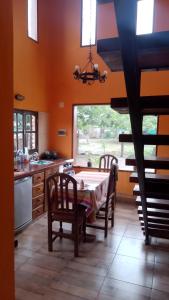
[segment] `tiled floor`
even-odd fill
[[[103,231],[91,229],[87,231],[97,234],[95,242],[87,243],[81,243],[80,248],[80,257],[76,258],[73,257],[73,245],[71,241],[64,239],[62,241],[56,240],[54,244],[54,251],[50,254],[47,249],[47,220],[45,215],[39,219],[18,236],[19,245],[15,252],[16,286],[16,300],[79,300],[86,299],[90,300],[94,299],[101,300],[122,300],[126,299],[133,300],[169,300],[169,241],[160,239],[152,239],[151,246],[145,246],[143,236],[139,224],[135,206],[128,204],[120,203],[116,205],[115,224],[114,228],[109,230],[108,239],[104,239]]]

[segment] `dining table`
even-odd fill
[[[80,171],[82,172],[77,173],[73,176],[77,182],[77,194],[78,202],[82,205],[86,206],[87,208],[87,213],[86,211],[87,218],[87,222],[89,223],[93,223],[96,219],[96,213],[98,208],[105,202],[107,195],[108,186],[109,180],[109,174],[110,173],[106,172]]]

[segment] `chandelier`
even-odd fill
[[[80,80],[83,82],[81,83],[86,83],[90,85],[96,81],[97,79],[100,83],[104,83],[107,77],[107,71],[103,71],[102,74],[99,70],[98,64],[94,64],[93,59],[93,57],[91,49],[91,42],[90,44],[89,53],[87,62],[85,66],[81,69],[78,65],[75,65],[75,68],[73,73],[74,77],[74,79]]]

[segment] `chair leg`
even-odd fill
[[[108,228],[108,214],[109,213],[105,212],[105,224],[104,237],[107,238]]]
[[[114,212],[115,202],[115,198],[113,198],[112,201],[112,206],[111,211],[112,209],[111,214],[111,227],[115,226],[114,225]]]
[[[52,222],[51,218],[48,217],[48,251],[51,251],[49,252],[53,251],[52,236]]]
[[[60,239],[62,239],[63,228],[62,227],[62,221],[60,221],[60,227],[59,231],[60,235]]]
[[[83,225],[83,241],[86,242],[86,215],[84,216]]]
[[[76,226],[76,229],[74,226],[74,256],[77,257],[78,257],[79,242],[79,226]]]

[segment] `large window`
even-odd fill
[[[88,166],[86,165],[89,158],[92,162],[92,167],[98,167],[99,163],[99,157],[102,155],[107,153],[115,155],[119,160],[119,164],[121,169],[125,169],[125,158],[131,155],[134,155],[134,148],[132,143],[119,143],[119,133],[131,133],[131,128],[129,115],[125,114],[120,114],[115,111],[111,109],[110,105],[75,105],[74,108],[74,158],[77,164],[84,166]],[[157,128],[157,116],[144,116],[143,123],[143,134],[156,134]],[[145,146],[144,151],[145,155],[156,155],[156,146]]]
[[[14,113],[14,121],[13,119],[14,125],[13,124],[14,134],[14,151],[20,150],[24,151],[24,147],[28,147],[29,153],[30,154],[36,151],[38,151],[38,113],[29,111],[15,110]]]
[[[38,40],[37,19],[37,0],[28,0],[28,36],[34,40],[36,41]]]
[[[84,46],[93,45],[95,44],[96,34],[96,0],[82,0],[82,28],[81,41],[81,45]]]
[[[137,25],[136,34],[138,35],[152,33],[153,31],[153,25],[154,7],[154,0],[139,0],[137,4]]]

